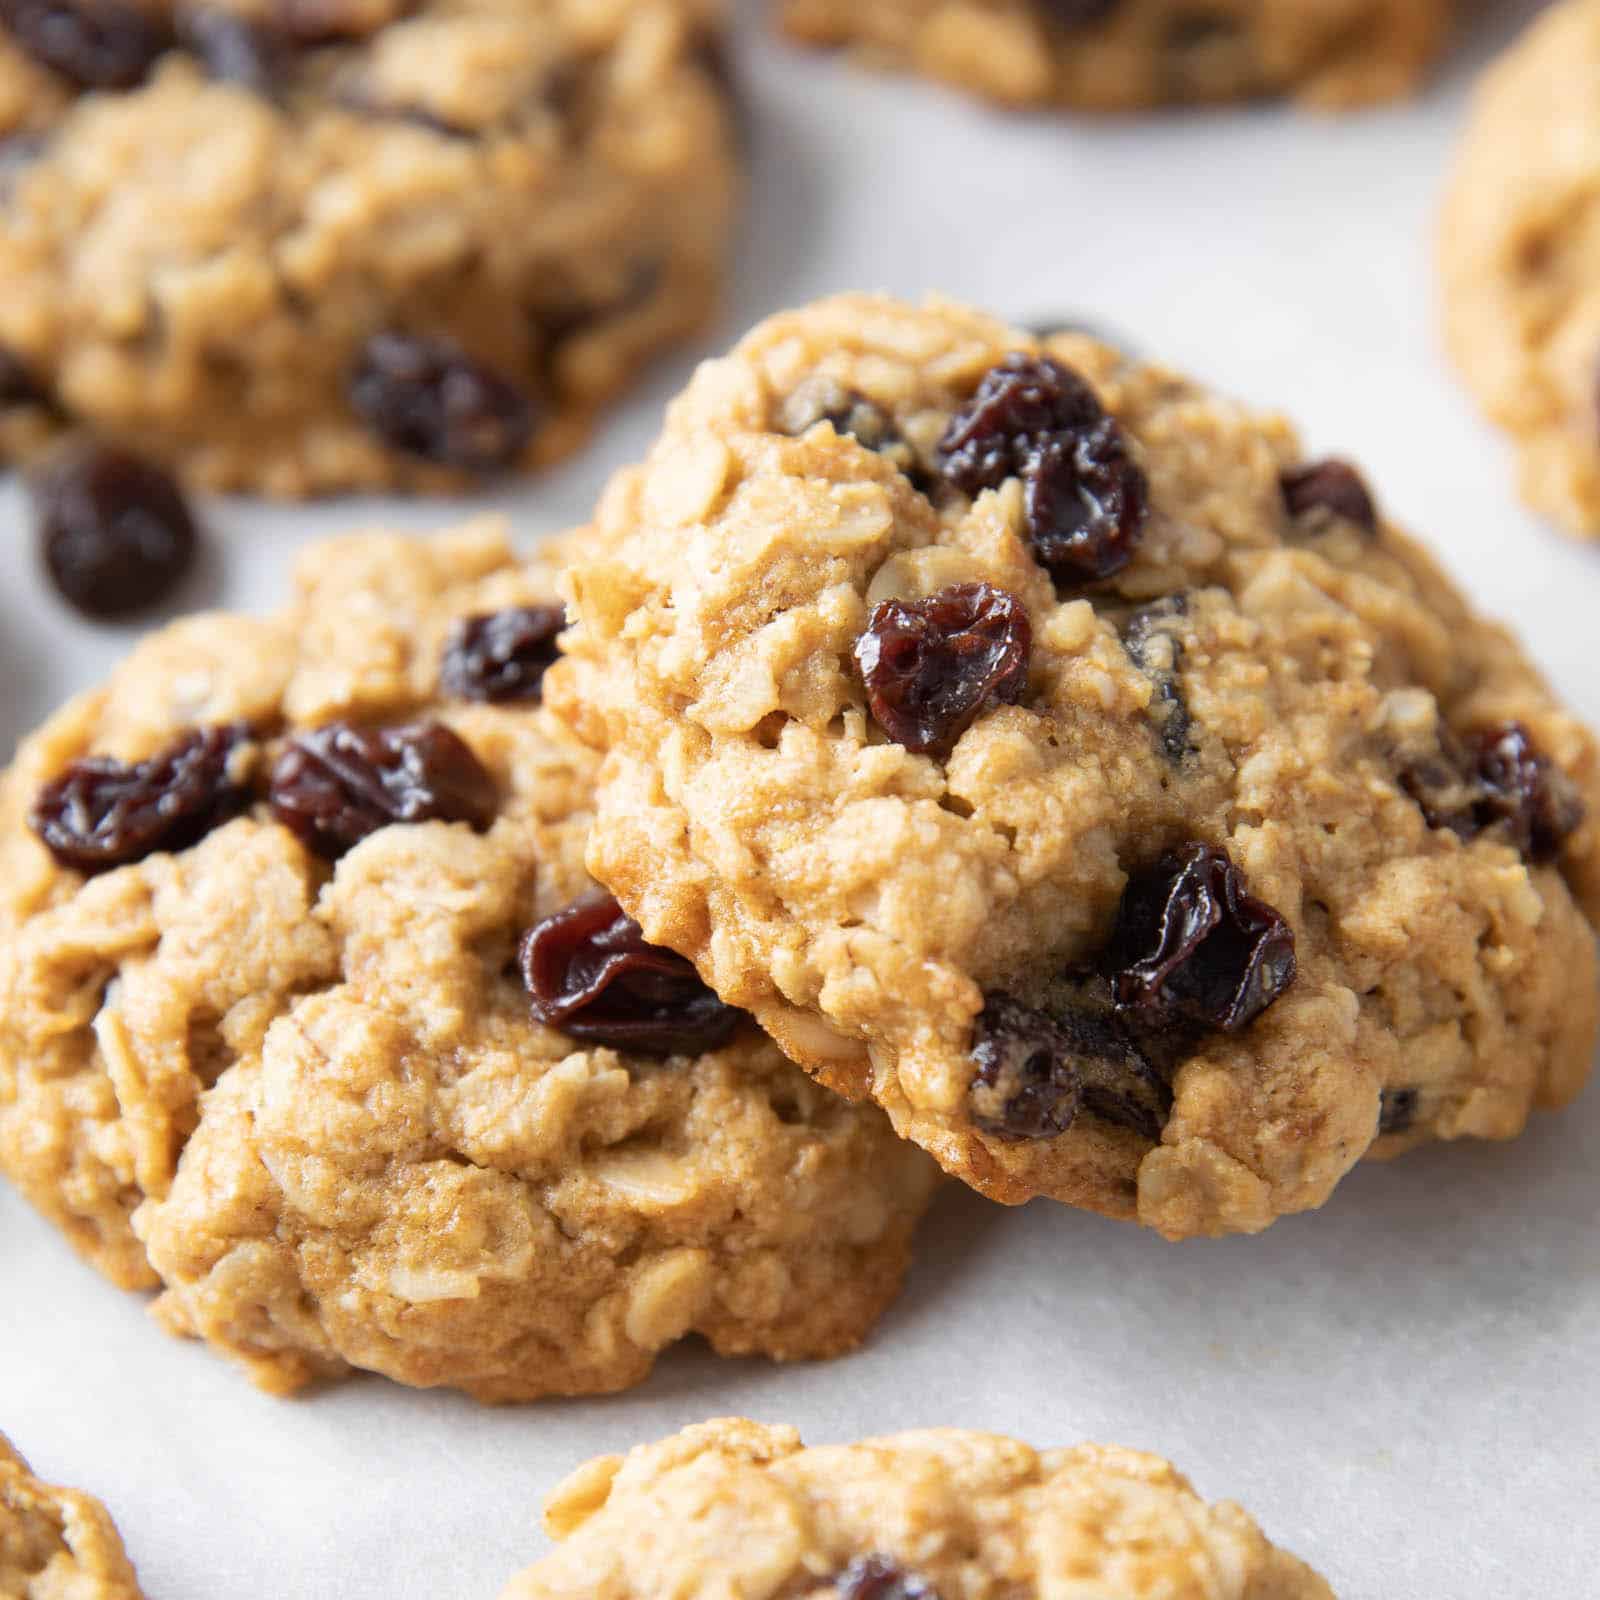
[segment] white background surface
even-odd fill
[[[1240,1498],[1281,1541],[1324,1569],[1344,1600],[1508,1600],[1600,1594],[1600,1249],[1595,1232],[1600,1090],[1562,1118],[1544,1117],[1514,1146],[1436,1149],[1351,1175],[1322,1213],[1283,1221],[1261,1238],[1173,1245],[1045,1202],[1009,1212],[953,1187],[935,1207],[906,1295],[861,1355],[821,1367],[718,1362],[697,1347],[667,1355],[649,1384],[621,1398],[496,1410],[367,1378],[293,1403],[268,1399],[203,1347],[171,1342],[146,1320],[142,1302],[100,1282],[9,1190],[0,1190],[0,1424],[45,1474],[98,1492],[115,1511],[152,1600],[485,1599],[543,1546],[534,1515],[542,1493],[579,1461],[720,1413],[796,1422],[813,1442],[943,1422],[1013,1432],[1041,1445],[1105,1438],[1170,1454],[1208,1495]],[[753,205],[733,308],[709,349],[767,310],[834,289],[944,290],[1017,318],[1076,313],[1238,394],[1295,413],[1312,445],[1363,461],[1388,510],[1433,541],[1480,601],[1515,621],[1565,694],[1599,720],[1600,550],[1567,545],[1518,509],[1505,452],[1454,386],[1437,350],[1430,259],[1438,190],[1474,66],[1535,8],[1512,1],[1476,23],[1432,93],[1415,105],[1333,122],[1277,109],[1099,125],[996,117],[928,86],[874,79],[761,42],[750,13],[743,43],[757,125]],[[0,490],[0,752],[69,691],[93,681],[128,648],[129,635],[75,623],[37,581],[18,495]],[[214,503],[215,559],[189,601],[265,608],[283,596],[291,552],[310,537],[381,517],[421,528],[450,518],[451,507],[335,505],[287,511]],[[530,536],[581,518],[608,469],[641,449],[690,358],[670,364],[582,460],[550,480],[498,496]]]

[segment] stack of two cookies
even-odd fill
[[[24,744],[0,794],[0,1165],[109,1277],[160,1291],[159,1319],[226,1350],[278,1391],[359,1368],[502,1400],[623,1388],[687,1332],[725,1352],[822,1357],[856,1344],[895,1292],[939,1166],[1006,1203],[1043,1194],[1183,1236],[1251,1231],[1322,1202],[1355,1162],[1434,1138],[1504,1137],[1578,1090],[1595,1040],[1600,773],[1595,746],[1505,634],[1477,618],[1426,555],[1385,523],[1353,468],[1302,459],[1291,429],[1075,334],[1039,340],[964,309],[848,296],[771,320],[693,378],[646,462],[617,476],[589,527],[530,563],[481,524],[426,541],[359,535],[308,552],[287,614],[180,622]],[[987,1584],[1071,1569],[1140,1594],[1318,1595],[1321,1582],[1150,1459],[935,1433],[843,1452],[800,1452],[789,1434],[722,1424],[589,1472],[562,1494],[551,1588],[654,1593],[625,1529],[660,1525],[684,1577],[754,1550],[740,1593],[977,1596]],[[1168,1588],[1122,1573],[1133,1549]]]

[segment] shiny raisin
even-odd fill
[[[1430,827],[1450,829],[1466,841],[1492,830],[1513,848],[1537,864],[1557,858],[1568,836],[1582,823],[1586,809],[1577,788],[1561,769],[1536,749],[1525,728],[1514,722],[1481,729],[1463,738],[1443,731],[1439,758],[1411,766],[1399,780],[1420,806]]]
[[[482,832],[492,823],[498,802],[494,781],[464,740],[439,722],[426,722],[389,729],[370,729],[334,722],[296,736],[287,744],[272,773],[269,796],[274,815],[310,848],[330,859],[338,858],[370,834],[389,825],[432,821],[463,822]]]
[[[917,601],[883,600],[875,608],[853,651],[873,717],[889,736],[913,752],[944,756],[989,702],[1015,703],[1026,689],[1032,630],[1024,605],[1014,596],[984,582],[951,585],[930,597]]]
[[[1151,680],[1154,690],[1149,711],[1157,725],[1160,747],[1169,761],[1177,764],[1193,751],[1191,718],[1181,688],[1179,677],[1183,660],[1183,647],[1176,631],[1188,608],[1184,595],[1174,595],[1134,611],[1123,627],[1121,637],[1130,659]]]
[[[83,89],[126,90],[141,84],[170,41],[161,27],[139,7],[116,0],[0,0],[0,20],[32,58]]]
[[[56,588],[75,608],[94,618],[115,618],[137,613],[169,598],[190,571],[198,554],[199,533],[179,486],[165,470],[124,451],[108,446],[91,445],[62,454],[36,473],[31,485],[42,560]]]
[[[564,625],[564,611],[559,605],[518,606],[461,619],[454,626],[446,642],[440,673],[440,692],[447,696],[476,702],[539,701],[544,674],[557,657],[556,640]]]
[[[536,417],[530,396],[447,339],[386,332],[369,338],[352,374],[348,391],[352,408],[386,445],[401,453],[475,473],[489,473],[512,465],[532,437]]]
[[[1280,488],[1289,516],[1300,518],[1314,512],[1328,513],[1353,523],[1369,534],[1377,533],[1378,519],[1375,503],[1360,474],[1349,464],[1336,459],[1327,459],[1286,470],[1280,476]]]
[[[673,952],[646,943],[640,929],[611,896],[599,892],[576,902],[532,927],[521,944],[520,961],[534,1019],[581,1041],[644,1054],[695,1054],[718,1048],[730,1040],[744,1013],[723,1003],[699,978],[691,962]]]
[[[1243,875],[1220,848],[1193,842],[1163,855],[1153,866],[1133,875],[1125,888],[1103,964],[1118,1006],[1150,1018],[1170,1017],[1204,1027],[1235,1031],[1244,1028],[1277,999],[1296,977],[1293,931],[1273,907],[1247,893]]]
[[[1075,586],[1107,578],[1130,562],[1148,513],[1148,488],[1144,473],[1131,456],[1119,424],[1104,411],[1089,384],[1057,360],[1014,353],[985,375],[973,400],[952,417],[938,448],[940,468],[949,483],[970,496],[1016,476],[1024,483],[1025,535],[1037,559],[1060,585]]]
[[[1408,1131],[1414,1123],[1420,1095],[1415,1088],[1384,1089],[1381,1094],[1378,1132],[1380,1136]]]
[[[39,792],[29,816],[30,826],[62,866],[91,874],[135,862],[157,852],[186,848],[248,805],[249,789],[232,776],[234,754],[251,736],[241,723],[196,728],[144,761],[125,763],[105,756],[77,760]]]
[[[1080,1111],[1129,1128],[1152,1141],[1158,1138],[1171,1104],[1170,1090],[1108,1004],[1073,1003],[1049,1010],[1037,1009],[999,991],[989,993],[974,1029],[971,1054],[976,1069],[971,1091],[974,1123],[1005,1139],[1043,1139],[1067,1132]]]
[[[198,58],[213,79],[238,85],[267,97],[278,91],[288,74],[293,51],[287,38],[265,24],[210,5],[189,6],[178,12],[177,35],[181,46]]]
[[[903,1567],[889,1556],[875,1553],[855,1558],[833,1581],[838,1600],[939,1600],[938,1592],[926,1578]]]

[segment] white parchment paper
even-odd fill
[[[534,1514],[542,1493],[579,1461],[720,1413],[796,1422],[813,1442],[936,1423],[1010,1431],[1043,1445],[1102,1438],[1170,1454],[1208,1495],[1240,1498],[1281,1541],[1325,1570],[1344,1600],[1503,1600],[1600,1595],[1600,1246],[1595,1238],[1600,1091],[1561,1118],[1543,1117],[1515,1145],[1435,1149],[1351,1175],[1322,1213],[1286,1220],[1261,1237],[1180,1246],[1045,1202],[1008,1212],[952,1186],[929,1219],[907,1293],[862,1354],[833,1364],[784,1368],[681,1349],[629,1396],[496,1410],[367,1378],[292,1403],[266,1398],[203,1347],[171,1342],[147,1320],[142,1301],[103,1284],[9,1191],[0,1186],[0,1424],[44,1473],[100,1493],[114,1510],[153,1600],[486,1599],[543,1545]],[[1567,697],[1600,720],[1600,551],[1567,543],[1523,514],[1512,494],[1508,454],[1455,386],[1437,349],[1431,265],[1437,197],[1473,70],[1535,7],[1514,1],[1478,18],[1438,86],[1418,104],[1332,122],[1271,109],[1104,124],[998,117],[927,86],[879,79],[767,43],[749,12],[742,42],[757,123],[752,203],[736,299],[710,350],[766,311],[835,289],[942,290],[1017,317],[1077,315],[1250,400],[1290,410],[1314,447],[1361,460],[1389,511],[1432,540],[1480,602],[1514,622]],[[19,495],[0,489],[0,753],[66,694],[95,680],[129,647],[130,634],[76,623],[38,581]],[[376,521],[426,528],[458,514],[452,505],[348,503],[289,510],[220,501],[208,507],[216,555],[187,599],[261,609],[281,599],[294,549],[318,535]],[[496,496],[530,538],[581,518],[609,468],[639,452],[693,357],[670,363],[582,459],[545,483]]]

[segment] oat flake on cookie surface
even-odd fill
[[[1391,1155],[1429,1139],[1514,1136],[1534,1108],[1568,1102],[1587,1075],[1597,1026],[1593,916],[1600,911],[1600,769],[1592,736],[1556,700],[1509,633],[1479,618],[1423,550],[1383,519],[1359,473],[1341,461],[1306,461],[1291,427],[1073,333],[1039,342],[961,306],[847,295],[770,319],[688,385],[647,461],[614,479],[566,583],[578,622],[546,699],[590,743],[608,748],[588,864],[653,940],[686,954],[723,999],[752,1011],[795,1059],[836,1090],[873,1099],[953,1174],[1007,1203],[1043,1194],[1181,1236],[1259,1230],[1281,1215],[1318,1206],[1363,1154]]]
[[[865,61],[913,71],[1005,105],[1053,105],[1094,112],[1115,112],[1168,104],[1225,102],[1286,93],[1321,109],[1342,109],[1389,99],[1414,90],[1446,38],[1453,0],[1207,0],[1203,7],[1186,0],[826,0],[780,0],[781,26],[798,42],[856,48]]]
[[[0,454],[24,459],[63,427],[80,427],[160,461],[206,487],[295,496],[353,489],[443,489],[550,462],[577,447],[598,411],[659,347],[698,328],[718,300],[737,166],[715,0],[415,0],[5,0],[0,12],[0,392]]]
[[[87,1494],[41,1483],[5,1437],[0,1434],[0,1596],[5,1600],[143,1600],[136,1579],[115,1526],[102,1505]]]
[[[279,1392],[357,1368],[499,1400],[620,1389],[645,1377],[659,1349],[694,1332],[724,1353],[816,1358],[853,1347],[895,1294],[937,1169],[871,1106],[853,1106],[817,1086],[668,952],[650,950],[582,870],[595,761],[538,703],[562,613],[546,566],[515,561],[497,522],[431,539],[358,535],[307,550],[292,606],[274,617],[195,616],[148,637],[105,687],[77,698],[24,743],[0,788],[0,1167],[105,1275],[128,1288],[160,1288],[155,1313],[171,1331],[204,1337]],[[533,1020],[524,935],[538,928],[540,998],[551,1026]]]
[[[1301,1561],[1272,1545],[1242,1507],[1202,1500],[1180,1473],[1158,1456],[1095,1444],[1038,1452],[1008,1437],[949,1428],[909,1432],[848,1445],[803,1448],[795,1429],[723,1418],[691,1427],[663,1441],[586,1463],[553,1493],[544,1520],[558,1547],[510,1583],[501,1600],[558,1600],[595,1595],[611,1600],[684,1600],[691,1596],[739,1596],[741,1600],[995,1600],[1018,1593],[1083,1600],[1333,1600],[1330,1588]]]

